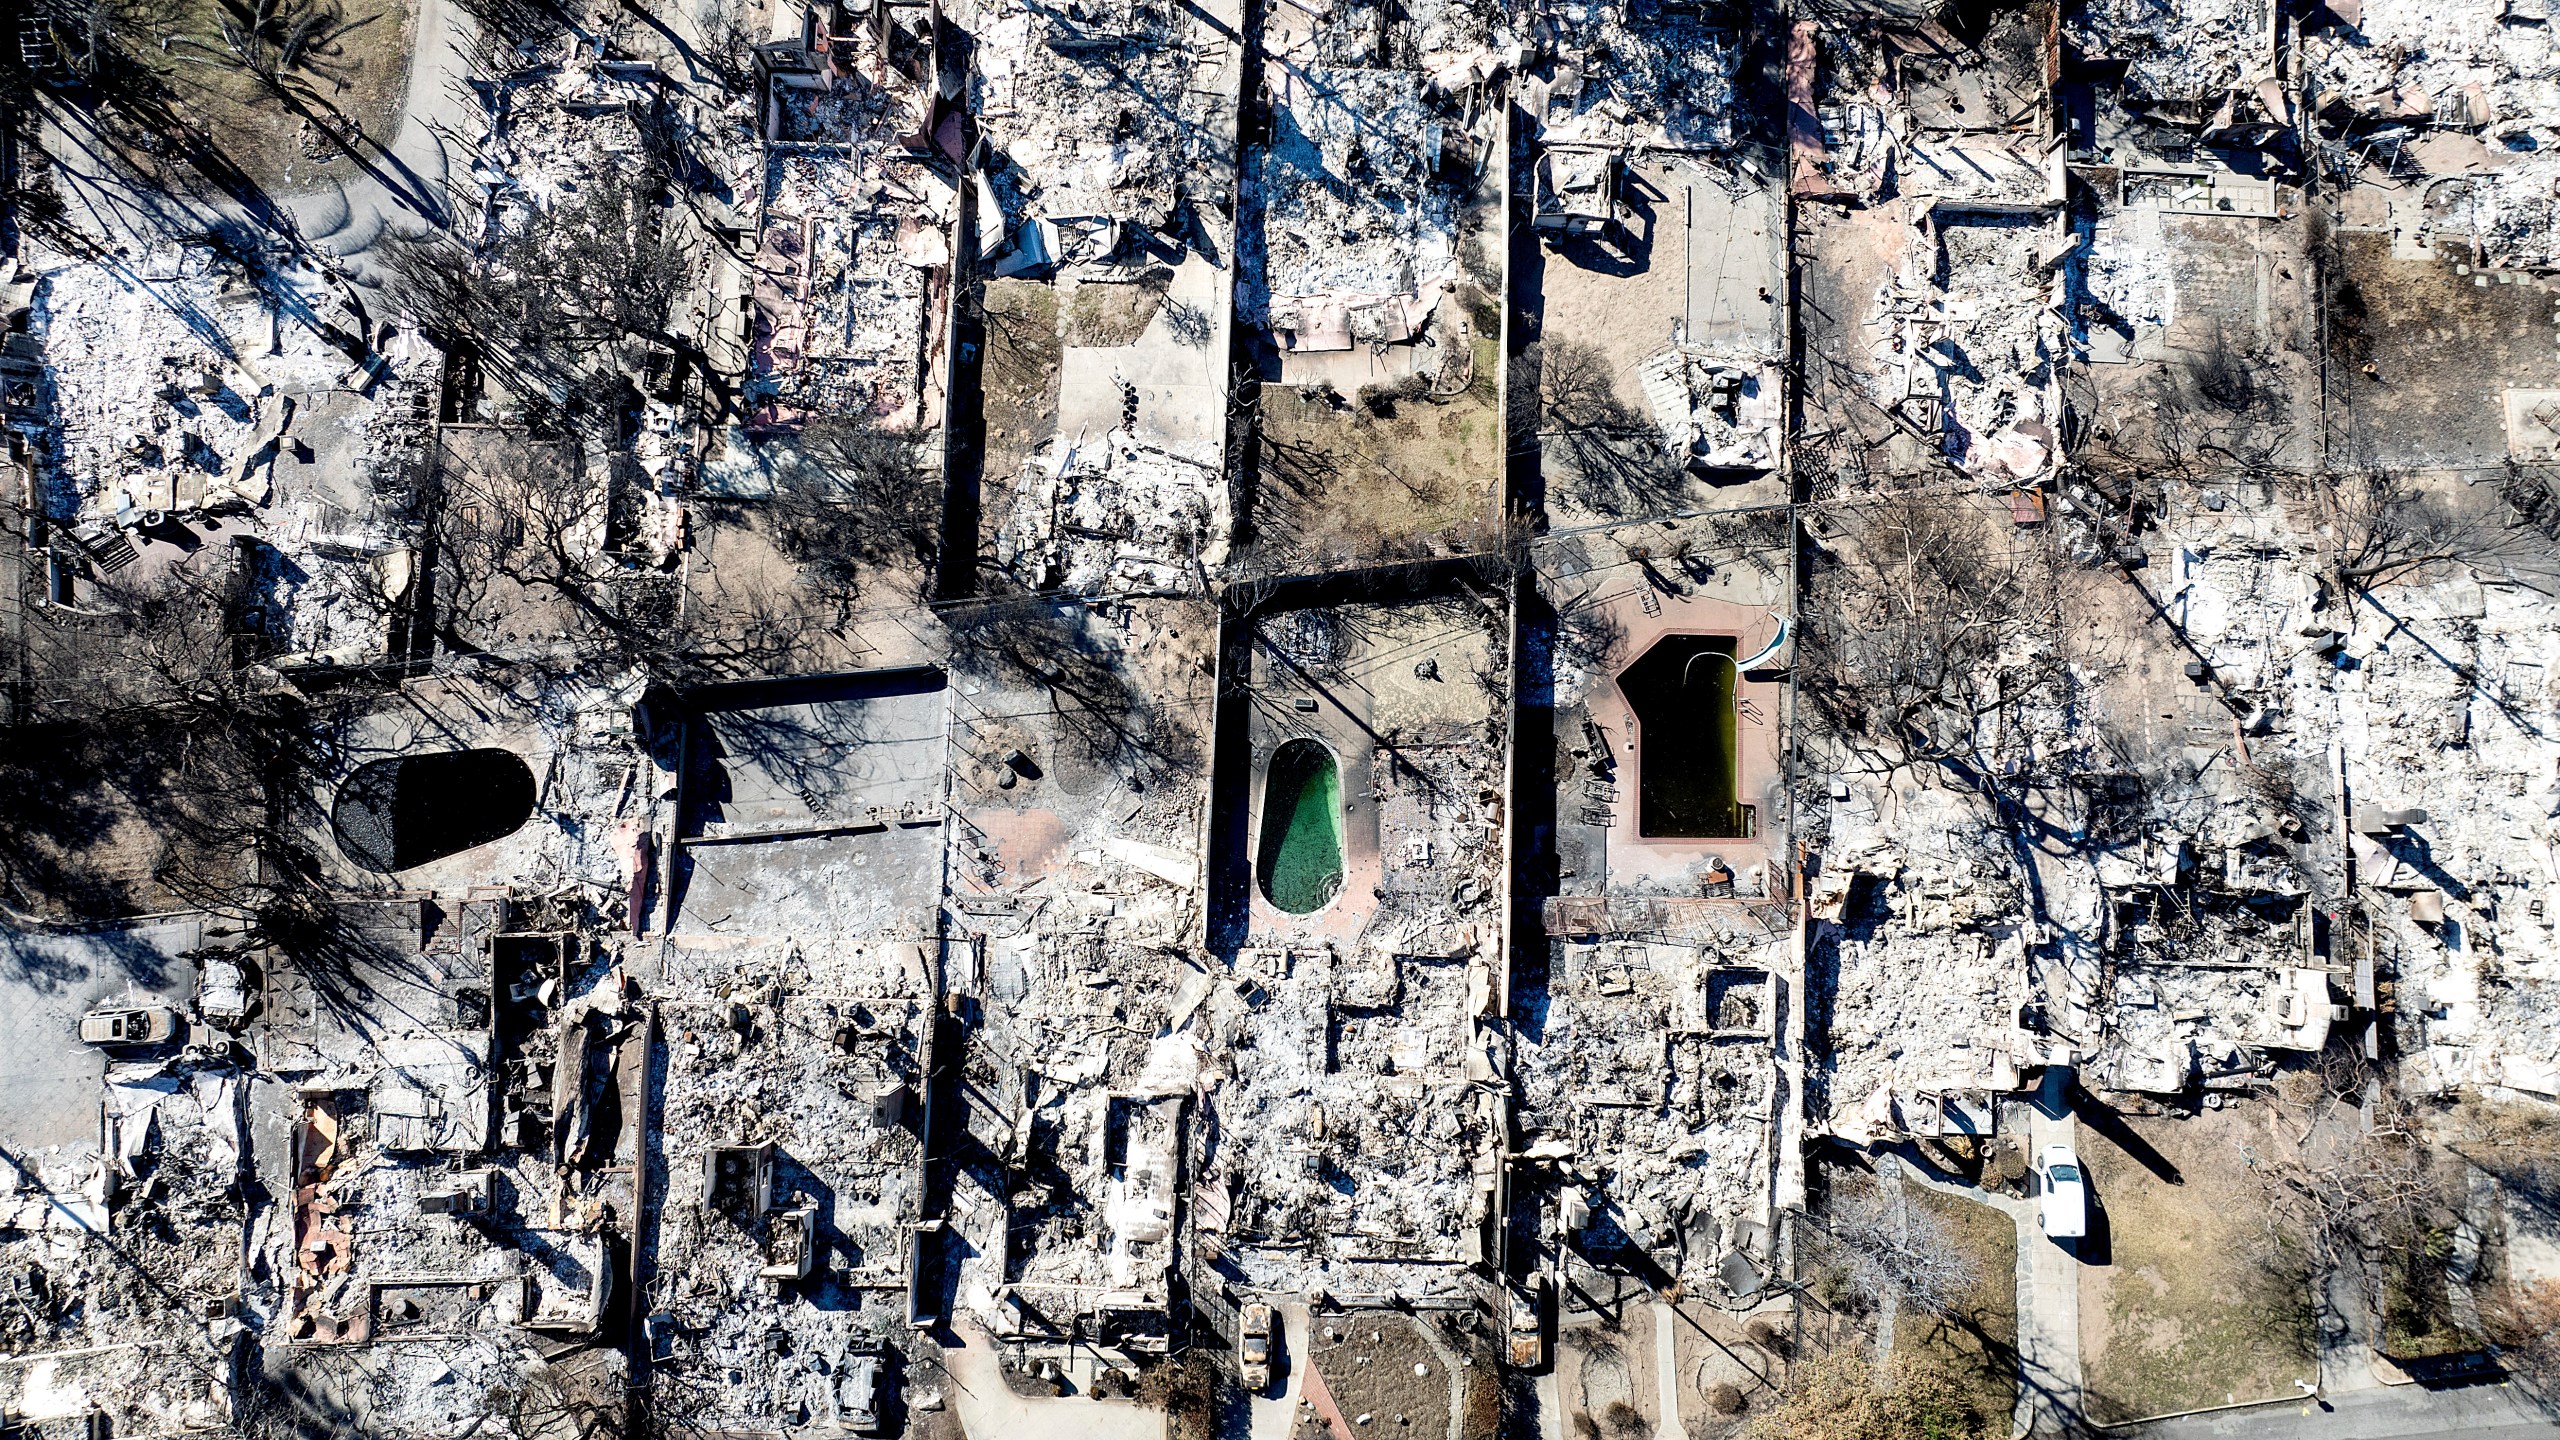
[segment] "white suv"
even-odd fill
[[[2085,1174],[2072,1149],[2064,1144],[2046,1147],[2037,1166],[2043,1184],[2038,1223],[2049,1238],[2058,1240],[2083,1238],[2087,1232],[2087,1194]]]

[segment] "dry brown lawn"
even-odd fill
[[[2244,1150],[2273,1148],[2262,1106],[2246,1106],[2182,1119],[2129,1119],[2132,1129],[2173,1167],[2181,1183],[2171,1183],[2095,1134],[2079,1145],[2103,1213],[2105,1249],[2082,1273],[2080,1303],[2083,1374],[2089,1418],[2103,1425],[2198,1407],[2293,1396],[2293,1381],[2313,1373],[2309,1283],[2297,1249],[2267,1226],[2267,1208],[2249,1176]]]

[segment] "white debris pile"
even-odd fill
[[[2089,62],[2117,61],[2126,66],[2122,95],[2134,107],[2210,112],[2232,89],[2252,87],[2275,76],[2277,7],[2267,0],[2090,0],[2064,7],[2064,40]]]
[[[1290,67],[1275,73],[1274,141],[1262,151],[1255,179],[1263,218],[1265,306],[1286,296],[1425,296],[1456,275],[1457,208],[1454,191],[1440,176],[1444,147],[1459,132],[1449,117],[1426,97],[1425,78],[1413,71]]]
[[[2079,271],[2083,294],[2125,325],[2155,330],[2167,327],[2175,318],[2176,288],[2165,248],[2143,243],[2126,233],[2123,225],[2100,225],[2092,242],[2084,249]]]
[[[1919,227],[1905,272],[1884,282],[1873,306],[1875,377],[1883,404],[1939,427],[1945,453],[1961,468],[1995,482],[2012,484],[2038,481],[2058,465],[2063,414],[2061,371],[2068,349],[2064,323],[2055,306],[2050,266],[2067,254],[2066,236],[2041,219],[1969,218]]]
[[[0,1367],[0,1397],[15,1422],[32,1427],[83,1420],[138,1434],[221,1429],[235,1420],[235,1357],[246,1328],[231,1315],[248,1279],[243,1262],[250,1212],[242,1200],[247,1085],[231,1067],[174,1061],[109,1065],[99,1107],[103,1146],[57,1147],[0,1161],[0,1178],[9,1179],[0,1229],[0,1289],[9,1295],[0,1340],[19,1361]]]
[[[1687,464],[1712,468],[1774,468],[1784,416],[1780,372],[1775,366],[1720,357],[1705,346],[1684,343],[1637,364],[1638,383],[1669,450]]]
[[[2267,1051],[2316,1052],[2327,1042],[2333,1003],[2330,972],[2313,966],[2255,965],[2218,957],[2213,963],[2126,964],[2115,970],[2105,1011],[2107,1037],[2083,1065],[2090,1084],[2111,1090],[2180,1095],[2197,1085],[2207,1091],[2247,1089],[2275,1069]]]
[[[347,357],[302,323],[290,321],[206,246],[173,246],[151,253],[136,267],[57,260],[41,264],[30,330],[41,341],[52,384],[57,433],[43,484],[58,517],[80,515],[134,527],[155,513],[178,516],[264,504],[272,492],[273,462],[300,395],[335,388],[350,369]]]
[[[1656,150],[1726,150],[1736,142],[1735,117],[1744,111],[1736,99],[1735,77],[1741,54],[1741,37],[1729,29],[1651,14],[1631,18],[1625,4],[1570,3],[1548,7],[1540,22],[1552,34],[1553,77],[1532,89],[1532,116],[1547,144],[1600,144]]]
[[[823,1420],[835,1414],[831,1372],[848,1352],[873,1352],[902,1331],[922,1212],[924,1073],[932,1007],[904,966],[892,964],[863,977],[836,975],[824,994],[809,993],[754,964],[724,975],[725,1001],[706,991],[661,1008],[667,1068],[660,1144],[669,1158],[669,1192],[660,1225],[656,1322],[676,1372],[752,1369],[769,1372],[770,1384],[721,1387],[721,1422],[747,1429],[804,1413]],[[714,1193],[710,1185],[743,1155],[744,1163],[769,1167],[767,1175],[733,1193]],[[771,1340],[777,1330],[791,1341],[778,1355]]]
[[[657,113],[663,80],[647,63],[604,61],[593,51],[577,46],[560,67],[539,69],[487,89],[486,126],[474,156],[473,176],[493,197],[548,211],[594,174],[598,164],[631,163],[645,151],[640,119]]]
[[[2384,0],[2364,7],[2357,26],[2320,31],[2305,40],[2307,63],[2325,120],[2355,126],[2340,142],[2351,154],[2401,165],[2438,163],[2413,144],[2425,131],[2480,138],[2477,147],[2458,142],[2457,157],[2422,193],[2438,234],[2467,230],[2488,265],[2535,269],[2560,265],[2560,247],[2554,246],[2552,204],[2560,179],[2560,99],[2549,82],[2560,48],[2548,23],[2520,23],[2513,9],[2495,0],[2461,0],[2441,5]]]
[[[968,1056],[970,1095],[965,1122],[1009,1177],[966,1173],[955,1183],[987,1199],[967,1207],[1004,1237],[992,1273],[963,1266],[963,1298],[1007,1334],[1020,1328],[998,1304],[1001,1294],[1018,1293],[1049,1324],[1061,1324],[1091,1307],[1096,1290],[1124,1286],[1136,1308],[1162,1309],[1174,1249],[1169,1234],[1141,1239],[1142,1217],[1128,1213],[1131,1162],[1152,1165],[1141,1191],[1163,1197],[1182,1183],[1182,1157],[1125,1146],[1116,1165],[1104,1143],[1107,1132],[1129,1133],[1131,1100],[1177,1100],[1190,1092],[1197,1066],[1197,1044],[1181,1033],[1209,988],[1210,978],[1149,944],[1120,940],[1111,895],[1084,889],[999,912],[979,905],[966,912],[982,936],[984,992],[991,1022]],[[1129,1247],[1134,1241],[1149,1257],[1140,1276]]]
[[[2469,221],[2482,261],[2486,266],[2533,270],[2560,268],[2560,227],[2555,227],[2555,195],[2560,192],[2560,156],[2547,147],[2560,146],[2560,129],[2542,131],[2531,151],[2503,155],[2501,165],[2476,175],[2444,183],[2467,190]]]
[[[2325,593],[2302,562],[2299,550],[2269,534],[2252,539],[2245,530],[2225,519],[2214,542],[2188,540],[2171,552],[2168,569],[2173,585],[2167,611],[2208,661],[2218,682],[2246,695],[2255,708],[2245,728],[2262,730],[2277,716],[2292,714],[2325,723],[2335,710],[2330,695],[2338,681],[2337,669],[2315,642],[2330,626],[2317,601]],[[2227,728],[2229,721],[2217,714],[2212,719]]]
[[[1407,68],[1432,76],[1444,89],[1457,89],[1491,72],[1495,55],[1509,48],[1509,33],[1501,6],[1481,0],[1419,0],[1410,4],[1391,4],[1386,0],[1309,0],[1284,18],[1275,16],[1275,29],[1285,33],[1269,42],[1273,56],[1323,66]]]
[[[981,216],[980,224],[1007,235],[1026,222],[1100,217],[1132,222],[1161,239],[1174,239],[1183,202],[1222,212],[1231,205],[1232,126],[1221,99],[1232,93],[1235,54],[1206,12],[1160,0],[1078,0],[1061,8],[1007,0],[988,7],[971,77],[971,109],[1007,162],[992,184],[1002,216]]]
[[[259,630],[278,648],[280,669],[305,658],[336,666],[370,664],[387,658],[392,650],[392,616],[414,582],[414,554],[388,526],[359,522],[305,500],[282,508],[275,547],[259,550],[252,573]],[[350,522],[333,529],[331,520]]]
[[[2548,127],[2559,108],[2546,77],[2557,57],[2554,38],[2547,24],[2507,24],[2504,0],[2369,0],[2355,26],[2316,33],[2306,41],[2312,76],[2323,96],[2374,119],[2402,118],[2472,130],[2510,120]]]
[[[1192,591],[1225,559],[1231,498],[1215,456],[1189,456],[1117,429],[1097,442],[1066,437],[1053,438],[1031,457],[1013,490],[1014,514],[998,536],[998,561],[1009,573],[1032,578],[1039,589],[1059,585],[1084,594],[1159,594]]]
[[[1626,1239],[1694,1288],[1720,1282],[1723,1260],[1735,1250],[1756,1251],[1771,1216],[1772,1159],[1782,1093],[1768,1039],[1776,1017],[1769,963],[1783,961],[1783,947],[1764,934],[1756,944],[1741,936],[1731,949],[1639,941],[1558,944],[1545,1027],[1517,1051],[1525,1150],[1554,1159]]]
[[[2359,606],[2344,651],[2361,663],[2339,673],[2340,740],[2350,758],[2354,867],[2386,961],[2397,963],[2401,1046],[2412,1089],[2495,1085],[2560,1099],[2560,829],[2560,794],[2547,739],[2555,719],[2550,677],[2560,665],[2551,600],[2525,587],[2430,574],[2387,587],[2373,606]]]
[[[1358,956],[1257,951],[1249,959],[1255,992],[1225,1014],[1236,1038],[1209,1105],[1215,1136],[1205,1179],[1231,1207],[1218,1228],[1226,1252],[1259,1286],[1412,1293],[1429,1287],[1418,1270],[1381,1286],[1398,1267],[1459,1266],[1480,1258],[1492,1189],[1490,1144],[1500,1133],[1500,1097],[1480,1083],[1491,1074],[1472,1022],[1468,964],[1374,953]]]
[[[926,405],[928,348],[937,332],[933,299],[947,279],[951,260],[947,235],[957,191],[928,165],[904,156],[795,149],[770,156],[763,181],[760,241],[752,283],[756,312],[750,396],[777,423],[792,423],[811,415],[867,414],[893,424],[917,424]]]
[[[1836,788],[1828,816],[1830,841],[1812,886],[1812,915],[1819,923],[1807,965],[1809,987],[1827,996],[1827,1046],[1808,1079],[1808,1124],[1861,1143],[1931,1130],[1952,1096],[1972,1101],[2014,1090],[2020,1068],[2043,1062],[2042,1050],[2020,1027],[2021,1007],[2034,995],[2021,922],[2025,898],[2015,856],[1986,824],[1973,797],[1955,790],[1896,783]]]

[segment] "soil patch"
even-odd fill
[[[1905,1186],[1908,1203],[1935,1216],[1974,1262],[1975,1282],[1951,1315],[1937,1316],[1906,1306],[1898,1319],[1892,1360],[1897,1374],[1910,1365],[1933,1365],[1962,1380],[1970,1391],[1978,1414],[2007,1415],[2015,1408],[2017,1347],[2016,1228],[2008,1215],[1990,1207],[1914,1185]]]
[[[2268,1226],[2266,1206],[2250,1176],[2245,1152],[2275,1147],[2262,1107],[2248,1106],[2186,1118],[2124,1120],[2181,1180],[2175,1184],[2085,1127],[2081,1147],[2098,1211],[2080,1284],[2081,1344],[2087,1415],[2101,1425],[2205,1406],[2293,1396],[2293,1381],[2313,1373],[2309,1282],[2299,1244]]]
[[[1372,405],[1313,389],[1265,387],[1259,473],[1252,514],[1252,547],[1263,564],[1282,567],[1415,557],[1483,548],[1493,542],[1502,451],[1493,376],[1498,362],[1491,339],[1477,338],[1468,387],[1448,399],[1402,398]]]
[[[1080,347],[1118,347],[1136,343],[1162,306],[1174,272],[1159,268],[1130,283],[1076,283],[1066,305],[1065,344]]]
[[[306,47],[312,59],[282,78],[297,96],[294,104],[281,99],[224,56],[223,23],[239,24],[241,11],[223,0],[188,0],[169,29],[170,46],[150,53],[156,69],[234,164],[260,185],[284,194],[354,180],[364,173],[341,140],[370,158],[394,140],[403,114],[416,17],[411,0],[350,0],[342,5],[289,1],[276,10],[279,35],[310,19],[324,40]]]
[[[1347,1315],[1316,1318],[1310,1332],[1312,1358],[1343,1415],[1363,1434],[1418,1440],[1441,1440],[1449,1434],[1452,1411],[1452,1369],[1439,1348],[1420,1332],[1417,1320],[1392,1312],[1354,1312]],[[1371,1418],[1366,1426],[1357,1423],[1363,1414]]]

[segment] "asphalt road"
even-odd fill
[[[105,1053],[77,1041],[78,1020],[92,1007],[110,999],[155,997],[184,1009],[192,1005],[195,967],[178,953],[200,945],[200,922],[192,918],[76,934],[29,933],[0,924],[0,1149],[21,1155],[53,1146],[96,1142]]]
[[[2560,1423],[2512,1385],[2489,1385],[2434,1391],[2409,1385],[2336,1396],[2325,1410],[2312,1403],[2273,1405],[2192,1417],[2107,1433],[2147,1440],[2355,1440],[2560,1440]]]

